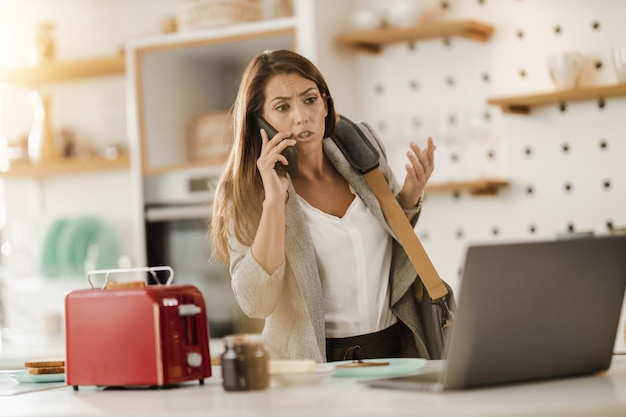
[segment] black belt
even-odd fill
[[[327,361],[354,360],[362,359],[383,358],[395,357],[397,353],[402,347],[402,340],[398,323],[378,332],[363,335],[340,338],[326,338],[326,347]]]

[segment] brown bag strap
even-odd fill
[[[354,169],[363,175],[377,198],[387,220],[410,259],[433,303],[439,306],[443,314],[442,327],[448,327],[454,322],[454,314],[448,306],[448,291],[447,287],[438,274],[407,217],[392,192],[379,167],[379,153],[358,125],[341,115],[337,124],[332,139]],[[424,287],[420,286],[417,290],[416,298],[421,302]]]
[[[396,234],[400,243],[405,250],[432,300],[444,300],[448,294],[448,290],[427,254],[410,222],[392,192],[380,169],[377,168],[368,172],[364,176],[378,200],[389,224]]]

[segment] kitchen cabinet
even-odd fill
[[[500,107],[504,113],[529,114],[532,107],[543,105],[593,99],[603,99],[609,97],[626,96],[626,83],[611,85],[587,86],[566,90],[562,90],[553,92],[492,98],[488,98],[488,104]]]
[[[134,109],[136,117],[141,170],[144,176],[158,175],[180,170],[221,164],[225,161],[226,153],[211,155],[198,160],[191,151],[192,130],[196,119],[204,115],[229,112],[237,92],[239,79],[250,57],[266,49],[293,49],[295,45],[295,22],[291,19],[285,19],[278,22],[245,24],[211,30],[147,38],[137,41],[129,47],[133,68],[131,84],[134,100]]]
[[[450,37],[455,36],[479,42],[484,42],[488,40],[493,30],[493,26],[473,20],[462,20],[458,21],[442,21],[425,23],[410,27],[389,27],[372,30],[347,33],[342,33],[335,38],[338,44],[347,46],[361,52],[379,53],[385,45],[401,42],[410,42],[429,39]]]

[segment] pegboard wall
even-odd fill
[[[485,44],[459,38],[437,39],[388,46],[378,55],[359,54],[358,75],[361,92],[359,117],[373,125],[385,140],[392,164],[399,178],[404,178],[405,153],[411,140],[425,146],[427,136],[432,136],[437,146],[435,171],[430,183],[493,177],[508,179],[511,184],[494,196],[475,196],[465,192],[432,192],[427,194],[423,211],[416,230],[442,277],[458,290],[466,249],[470,244],[554,238],[558,235],[588,232],[600,235],[618,232],[626,226],[626,165],[621,161],[626,153],[626,96],[533,107],[529,115],[503,114],[499,108],[487,104],[487,98],[549,92],[554,90],[545,59],[550,53],[578,51],[586,58],[580,85],[616,84],[618,80],[612,64],[611,47],[626,43],[626,28],[621,21],[626,14],[626,2],[614,0],[448,0],[422,3],[441,19],[473,19],[494,25],[494,33]],[[617,350],[624,350],[622,319],[617,345]],[[358,7],[380,7],[382,2],[359,2]]]

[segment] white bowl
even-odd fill
[[[335,367],[327,364],[317,364],[315,372],[296,372],[298,373],[291,372],[271,374],[271,376],[274,380],[283,385],[306,385],[319,383],[326,378],[335,372]]]

